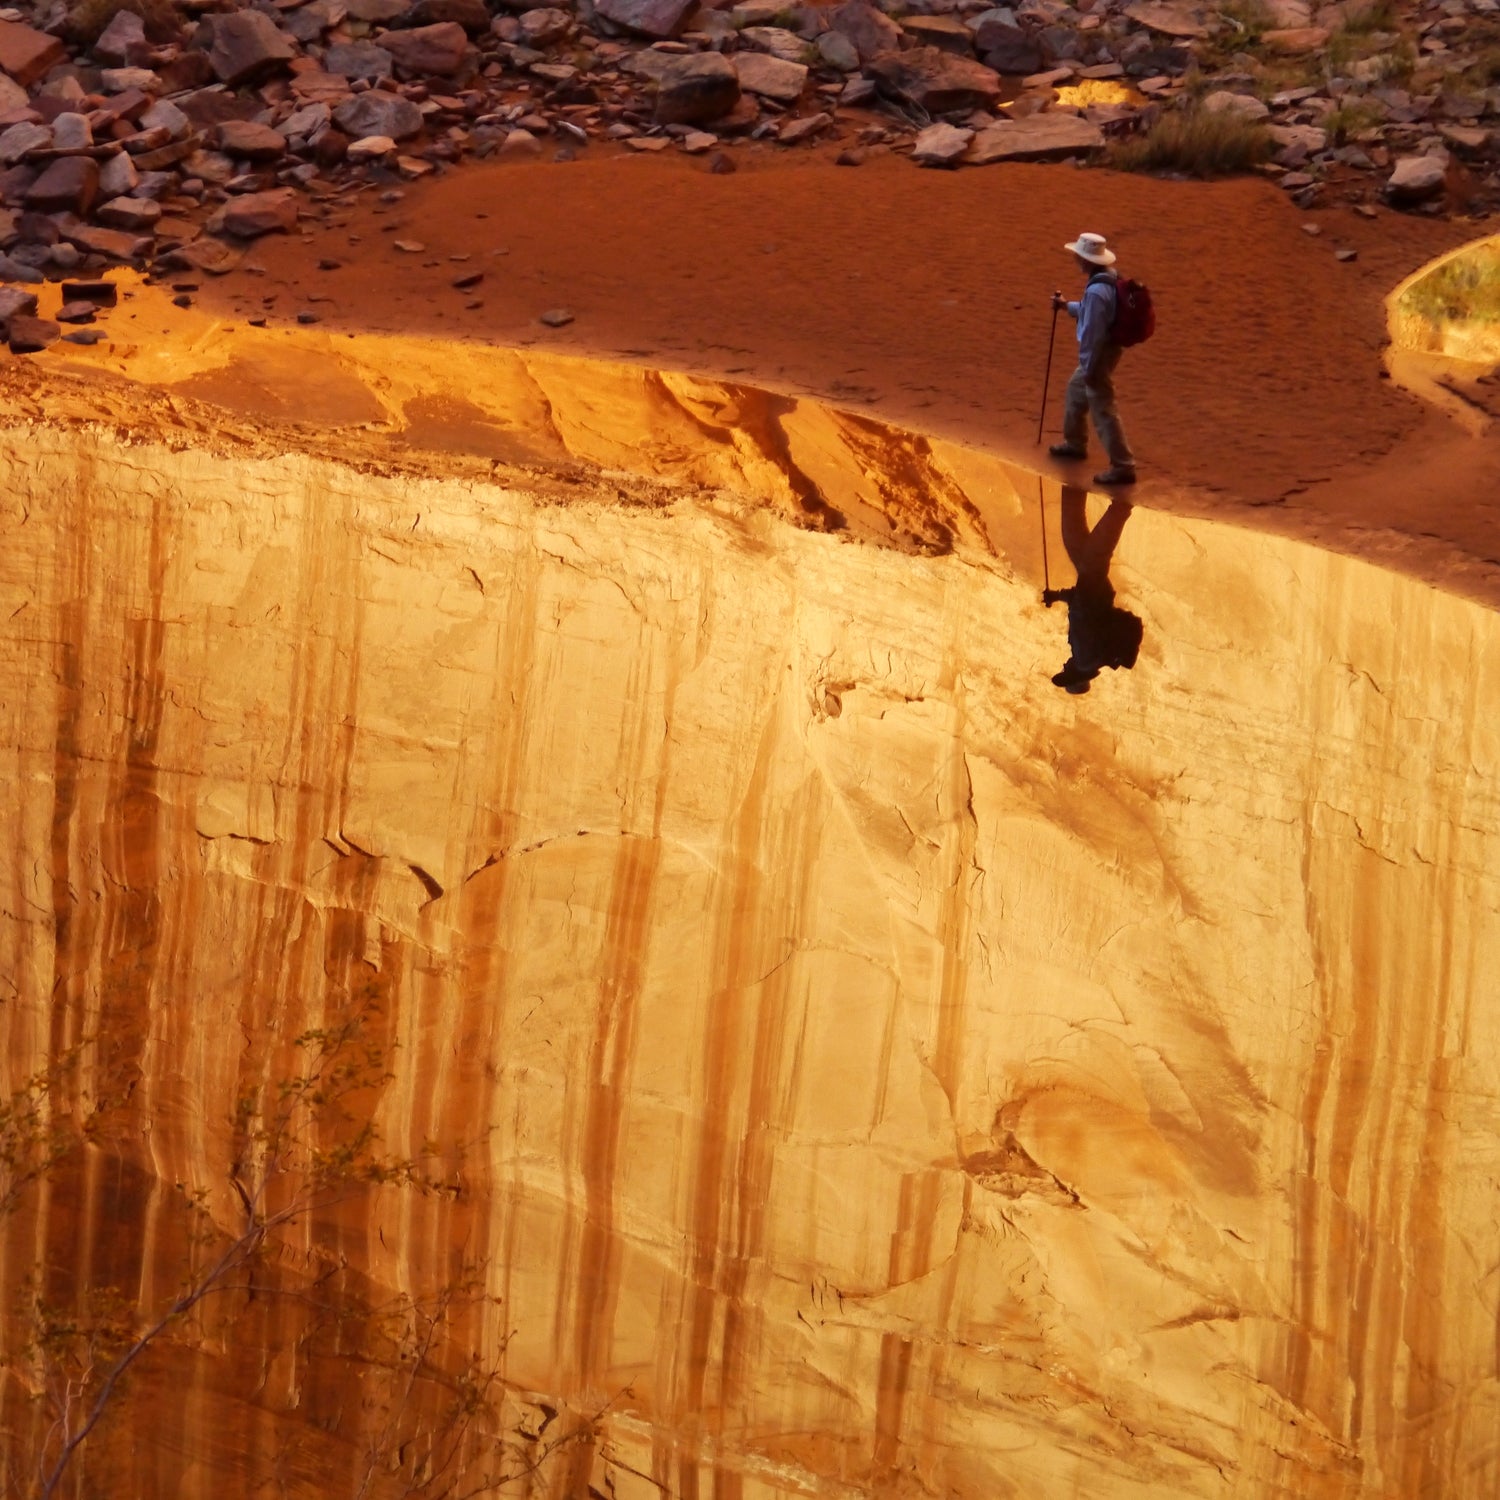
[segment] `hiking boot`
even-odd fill
[[[1070,664],[1052,676],[1051,681],[1057,686],[1064,689],[1072,695],[1080,695],[1088,693],[1090,688],[1091,676],[1080,672]]]
[[[1047,451],[1051,457],[1063,460],[1081,460],[1087,457],[1086,449],[1064,442],[1052,444]]]
[[[1093,482],[1101,486],[1126,486],[1133,485],[1136,481],[1136,474],[1133,467],[1113,466],[1095,475]]]

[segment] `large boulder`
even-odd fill
[[[972,31],[975,47],[987,65],[1001,73],[1027,75],[1039,71],[1043,63],[1042,49],[1037,39],[1021,27],[1013,11],[1008,8],[996,7],[969,18],[968,27]]]
[[[297,55],[297,45],[261,11],[246,9],[215,17],[212,26],[212,42],[208,52],[209,61],[218,80],[231,88],[256,81],[280,69]]]
[[[846,37],[855,47],[861,64],[868,64],[880,55],[898,50],[903,36],[900,27],[880,10],[863,0],[848,0],[826,15],[830,29]]]
[[[0,21],[0,69],[24,88],[28,88],[58,63],[65,60],[66,52],[63,42],[45,32],[11,21]]]
[[[70,211],[79,215],[86,215],[97,198],[99,175],[98,163],[88,156],[70,156],[55,159],[25,193],[25,201],[28,207],[45,211]]]
[[[866,70],[889,92],[931,114],[983,108],[993,103],[1001,91],[1001,79],[994,70],[970,59],[960,58],[933,47],[918,47],[903,52],[887,53],[875,59]]]
[[[230,200],[223,210],[222,229],[226,233],[241,239],[256,238],[271,232],[289,232],[295,228],[297,221],[297,197],[291,189],[279,189],[271,191],[244,195]]]
[[[734,66],[719,53],[708,52],[676,58],[661,76],[656,97],[655,118],[661,124],[700,124],[721,118],[734,108],[740,98],[740,85]]]
[[[375,135],[386,135],[399,142],[421,133],[424,118],[417,106],[409,100],[378,90],[372,90],[346,100],[334,110],[333,119],[338,128],[353,140]]]
[[[791,62],[763,53],[746,52],[735,54],[733,62],[741,90],[782,103],[791,103],[800,98],[805,88],[809,69],[802,64]]]
[[[900,27],[880,10],[863,0],[848,0],[826,15],[830,29],[846,37],[855,47],[861,64],[867,64],[879,55],[897,50],[901,44],[902,34]]]
[[[381,36],[381,45],[393,58],[397,67],[411,74],[445,76],[456,74],[463,65],[469,44],[465,28],[454,22],[443,22],[432,25],[385,33]]]
[[[1044,112],[1021,119],[1001,121],[979,132],[970,144],[965,160],[968,164],[981,165],[1001,161],[1050,160],[1085,154],[1104,147],[1104,138],[1099,128],[1081,117],[1064,112]]]
[[[682,28],[689,13],[695,8],[699,0],[596,0],[595,9],[598,15],[624,29],[656,39],[668,39],[676,36]]]

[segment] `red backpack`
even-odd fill
[[[1111,342],[1122,347],[1128,347],[1144,342],[1153,335],[1155,327],[1155,318],[1150,290],[1142,283],[1131,279],[1119,279],[1116,284],[1116,309],[1109,337]]]

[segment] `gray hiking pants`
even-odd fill
[[[1080,449],[1088,448],[1086,418],[1091,415],[1095,429],[1112,466],[1133,470],[1135,461],[1117,412],[1113,375],[1124,351],[1118,346],[1108,345],[1096,356],[1092,378],[1086,381],[1081,366],[1075,370],[1067,385],[1063,421],[1063,437],[1066,442]]]

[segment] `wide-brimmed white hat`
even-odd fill
[[[1077,240],[1065,245],[1065,249],[1086,260],[1097,265],[1108,266],[1116,262],[1116,254],[1107,248],[1105,237],[1099,234],[1086,232],[1080,234]]]

